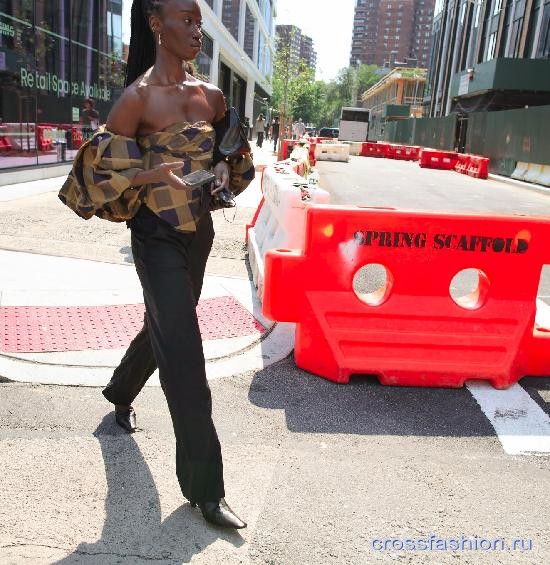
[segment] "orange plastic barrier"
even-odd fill
[[[507,388],[526,375],[550,375],[550,329],[535,328],[536,299],[542,266],[550,262],[550,218],[531,218],[516,216],[491,216],[314,205],[307,210],[306,237],[303,250],[276,249],[266,253],[263,313],[272,320],[297,322],[295,356],[298,367],[339,383],[347,383],[351,374],[374,374],[385,385],[461,387],[466,379],[488,379],[496,389]],[[380,264],[387,270],[386,284],[375,293],[355,294],[353,280],[359,269],[368,264]],[[460,300],[451,296],[450,285],[455,275],[468,268],[479,269],[479,285],[473,293]]]
[[[391,157],[395,159],[401,160],[405,160],[416,161],[419,159],[420,147],[415,146],[401,145],[393,145],[392,149],[392,153]]]
[[[467,154],[459,154],[461,153],[457,154],[457,161],[455,165],[455,171],[460,173],[463,174],[467,174],[468,169],[470,165],[470,158],[471,156]]]
[[[420,167],[450,170],[454,170],[458,159],[456,152],[428,149],[425,148],[420,151],[420,158],[419,163]]]
[[[72,126],[71,129],[72,143],[73,149],[79,149],[82,145],[84,142],[83,134],[81,129],[77,126]]]
[[[289,156],[292,151],[292,147],[296,144],[296,140],[290,139],[286,139],[282,140],[282,160],[288,159]]]
[[[469,155],[469,165],[466,172],[471,177],[482,179],[488,179],[488,174],[489,158],[487,158],[475,155]]]
[[[0,127],[0,151],[9,151],[14,148],[13,147],[11,142],[8,136],[4,135],[4,133],[2,133],[7,131],[7,128],[3,127]]]
[[[51,129],[49,126],[41,125],[37,125],[36,130],[38,151],[49,151],[53,148],[54,142],[49,136],[51,135]]]
[[[362,147],[361,156],[376,157],[386,157],[388,150],[388,143],[364,142]]]

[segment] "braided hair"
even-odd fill
[[[126,68],[126,75],[125,86],[129,85],[133,82],[148,69],[154,65],[156,56],[156,42],[154,34],[149,24],[149,16],[160,14],[161,9],[167,0],[134,0],[131,10],[131,38],[129,48],[128,60]],[[190,74],[195,75],[194,66],[190,63],[186,63],[185,70]]]

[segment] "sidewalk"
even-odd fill
[[[105,263],[98,261],[16,251],[0,250],[0,376],[12,381],[89,386],[102,386],[106,384],[131,340],[142,326],[144,309],[141,288],[133,265]],[[228,376],[238,372],[261,369],[287,356],[293,349],[293,324],[275,324],[263,317],[254,286],[251,281],[239,277],[207,274],[198,310],[209,378]],[[0,189],[0,201],[6,202],[57,191],[64,178],[8,186]],[[240,209],[255,209],[261,200],[260,172],[254,182],[237,200]],[[255,163],[259,170],[276,159],[272,153],[255,147]],[[158,375],[154,374],[148,385],[159,386]]]

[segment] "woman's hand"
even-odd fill
[[[178,176],[174,174],[173,170],[181,170],[184,164],[183,162],[179,161],[180,162],[164,163],[152,169],[142,171],[138,173],[132,182],[132,186],[137,186],[154,183],[162,183],[167,184],[175,189],[185,189],[189,186],[184,182]]]
[[[216,176],[216,180],[213,184],[214,186],[211,192],[213,195],[221,191],[226,188],[229,188],[230,172],[230,167],[228,163],[224,161],[220,161],[214,168],[213,171]]]

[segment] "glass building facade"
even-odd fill
[[[122,0],[0,0],[0,169],[71,161],[84,139],[90,136],[99,123],[104,123],[112,103],[122,91],[124,80],[124,65],[122,61]]]

